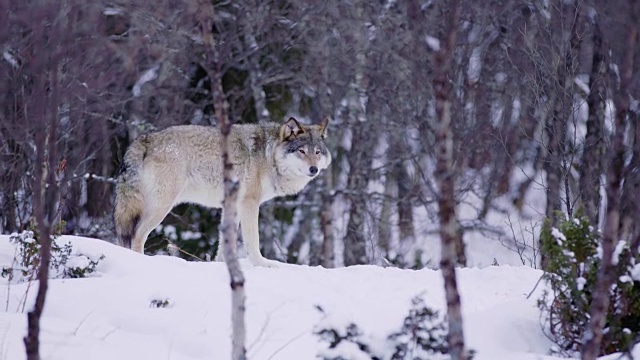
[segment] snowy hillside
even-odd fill
[[[57,280],[51,282],[42,325],[43,356],[47,360],[168,359],[175,360],[228,359],[230,352],[230,301],[228,273],[224,263],[196,263],[165,256],[143,256],[99,240],[66,236],[59,239],[59,243],[71,241],[74,250],[94,258],[104,255],[93,278]],[[413,297],[423,292],[428,305],[444,312],[444,298],[441,275],[438,271],[426,270],[416,271],[370,266],[359,266],[331,270],[286,264],[277,269],[256,268],[243,261],[247,282],[248,355],[251,360],[279,359],[284,360],[315,359],[318,351],[326,347],[312,331],[325,317],[314,307],[321,306],[333,322],[355,322],[365,332],[374,337],[385,337],[400,326]],[[541,275],[540,271],[525,267],[500,266],[481,269],[463,269],[459,271],[466,336],[470,348],[477,350],[476,359],[554,359],[546,355],[551,345],[542,332],[535,303],[542,289],[540,285],[530,299],[526,299]],[[19,360],[25,358],[22,338],[26,331],[26,315],[22,312],[21,299],[28,290],[27,311],[35,296],[35,285],[28,289],[28,283],[10,283],[3,277],[0,281],[0,303],[4,311],[0,313],[0,359]],[[15,250],[8,236],[0,236],[0,267],[10,266]],[[169,302],[166,308],[150,307],[153,300]]]

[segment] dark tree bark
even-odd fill
[[[585,212],[589,219],[591,224],[597,225],[599,218],[599,209],[601,200],[600,193],[600,179],[603,169],[603,161],[605,153],[603,134],[603,128],[606,109],[606,100],[607,96],[605,74],[606,67],[604,49],[602,45],[602,35],[599,27],[596,22],[592,31],[593,55],[592,71],[590,75],[590,91],[586,98],[589,109],[589,115],[587,121],[587,131],[584,144],[583,156],[580,168],[580,196]]]
[[[562,169],[562,163],[564,156],[562,148],[566,127],[566,106],[572,106],[566,103],[567,100],[564,95],[558,93],[558,98],[556,98],[552,115],[547,117],[545,127],[548,140],[546,147],[547,154],[543,168],[546,173],[546,195],[547,201],[545,214],[552,222],[555,225],[557,221],[555,211],[562,211],[562,196],[561,189],[563,174]],[[558,75],[564,78],[568,75],[563,73]],[[561,80],[563,89],[566,79]]]
[[[40,332],[40,321],[44,308],[48,287],[48,279],[51,254],[51,240],[50,236],[51,224],[54,215],[53,211],[55,199],[53,203],[46,202],[52,198],[51,194],[56,183],[49,180],[53,177],[46,174],[53,174],[53,171],[43,171],[47,169],[54,169],[55,145],[57,128],[55,119],[50,125],[51,129],[47,135],[46,105],[43,101],[37,108],[35,121],[41,125],[36,128],[35,138],[36,150],[33,207],[41,244],[39,260],[38,280],[39,284],[34,307],[28,314],[28,333],[24,340],[28,360],[40,360],[39,350],[40,346],[39,336]],[[45,88],[44,82],[40,82],[37,87]],[[53,141],[54,145],[48,146],[49,141]],[[47,154],[48,158],[44,154],[50,151],[54,152]]]
[[[28,333],[24,340],[28,360],[40,360],[40,355],[39,351],[40,345],[39,339],[40,329],[40,321],[43,311],[48,288],[48,277],[51,252],[50,224],[45,211],[45,193],[50,191],[46,189],[46,175],[43,170],[48,165],[45,161],[45,152],[48,150],[46,145],[48,134],[46,134],[46,115],[43,110],[36,115],[40,123],[44,125],[37,130],[35,135],[36,153],[36,164],[35,169],[33,207],[41,244],[40,255],[40,264],[38,272],[38,280],[39,284],[34,307],[28,314]],[[45,105],[40,105],[39,108],[44,109]]]
[[[256,30],[254,24],[259,22],[261,9],[258,7],[246,10],[242,20],[243,27],[245,32],[244,37],[244,43],[246,54],[246,65],[249,81],[256,117],[259,123],[265,123],[271,121],[270,113],[267,107],[267,103],[266,94],[264,90],[264,72],[260,63],[260,58],[262,54],[262,48],[256,37],[259,35]],[[266,204],[261,208],[260,237],[262,245],[262,252],[266,258],[272,259],[276,258],[276,247],[274,229],[273,224],[276,222],[275,215],[277,199]]]
[[[301,263],[300,258],[301,250],[307,239],[312,233],[312,223],[308,220],[314,216],[309,215],[310,207],[308,206],[302,206],[296,209],[292,220],[295,232],[290,239],[291,240],[287,247],[287,263]],[[298,195],[298,199],[303,203],[311,202],[313,198],[312,194],[306,190],[304,193]]]
[[[640,199],[637,197],[640,192],[640,114],[636,109],[636,112],[629,112],[629,122],[631,126],[633,137],[630,141],[632,145],[632,154],[631,159],[624,172],[624,184],[622,189],[621,204],[620,235],[619,238],[624,239],[629,239],[630,246],[629,246],[632,256],[637,256],[640,251]]]
[[[330,180],[333,173],[331,169],[327,169],[328,174],[325,174],[326,182],[325,190],[322,195],[322,199],[320,219],[320,224],[323,236],[322,247],[322,254],[321,265],[326,268],[331,268],[335,267],[335,250],[333,230],[333,210],[332,206],[334,197],[330,191],[332,182]]]
[[[628,21],[629,27],[625,51],[620,69],[620,84],[614,98],[616,108],[615,123],[615,128],[606,179],[607,205],[602,244],[602,258],[600,266],[590,309],[590,319],[585,336],[582,354],[582,360],[595,360],[601,353],[601,346],[604,328],[610,302],[610,287],[615,279],[615,268],[612,257],[615,248],[619,240],[621,183],[623,178],[625,151],[624,137],[629,114],[630,100],[629,92],[634,69],[634,59],[638,38],[638,25],[636,20],[640,14],[640,3],[634,0],[629,0],[629,7]]]
[[[551,25],[558,27],[558,35],[551,33],[548,39],[557,43],[556,53],[552,55],[555,62],[551,65],[543,63],[539,66],[549,68],[551,78],[546,82],[551,93],[549,103],[550,114],[545,118],[544,127],[547,143],[543,145],[545,153],[543,169],[546,173],[546,204],[545,215],[551,222],[552,226],[557,226],[558,219],[556,215],[556,211],[563,211],[563,202],[566,207],[568,217],[573,217],[573,203],[571,197],[569,179],[570,175],[571,157],[567,148],[567,129],[569,118],[573,116],[573,78],[575,74],[574,53],[578,35],[576,29],[577,25],[576,14],[578,10],[575,4],[562,4],[556,7],[552,14]],[[541,253],[541,268],[545,269],[547,265],[546,254]]]
[[[398,213],[399,241],[400,251],[404,252],[411,247],[411,245],[415,243],[415,232],[412,200],[416,194],[416,190],[412,180],[408,173],[405,165],[401,162],[397,162],[394,168],[394,173],[398,175],[397,182],[397,209]],[[406,254],[397,254],[402,256]],[[401,264],[405,266],[410,264]]]
[[[440,233],[442,251],[440,265],[444,280],[449,330],[448,342],[451,358],[455,360],[467,359],[468,355],[465,348],[462,315],[455,268],[457,254],[456,245],[462,242],[461,233],[456,216],[455,183],[453,159],[453,132],[451,120],[452,94],[452,87],[449,78],[453,54],[457,40],[461,6],[459,0],[453,0],[449,2],[449,16],[445,29],[446,38],[441,48],[435,55],[433,86],[436,99],[436,113],[438,125],[436,135],[436,167],[434,175],[440,192],[437,196]]]
[[[349,157],[351,167],[347,188],[351,190],[350,199],[349,222],[348,220],[347,231],[344,240],[344,265],[347,266],[363,264],[367,263],[366,245],[367,241],[364,230],[366,203],[364,192],[367,186],[366,178],[363,173],[363,163],[366,163],[363,153],[366,146],[366,137],[364,125],[360,124],[353,129],[352,148]]]
[[[51,256],[51,230],[57,214],[58,186],[56,179],[57,157],[60,96],[59,75],[61,71],[60,64],[65,44],[51,42],[58,41],[66,29],[62,29],[60,24],[53,20],[58,13],[58,7],[51,5],[42,8],[35,15],[33,33],[33,45],[35,49],[56,49],[28,59],[32,71],[40,74],[35,79],[33,93],[28,102],[32,105],[33,113],[32,123],[34,131],[35,152],[33,209],[41,245],[39,257],[38,281],[39,285],[34,307],[27,315],[28,321],[28,332],[24,340],[28,360],[40,360],[40,323],[47,297],[49,268]],[[55,24],[49,28],[44,25]]]
[[[377,222],[377,244],[382,257],[389,260],[391,241],[391,231],[392,224],[390,220],[392,215],[392,211],[395,210],[397,204],[389,200],[393,197],[397,180],[388,174],[386,177],[385,181],[383,198]]]
[[[367,32],[365,27],[364,6],[363,2],[359,1],[355,6],[355,13],[356,27],[353,34],[356,50],[355,57],[354,78],[350,84],[349,101],[349,121],[352,126],[353,132],[351,147],[348,158],[350,165],[350,171],[347,188],[350,192],[350,203],[349,218],[346,235],[344,239],[344,265],[349,266],[367,263],[366,245],[367,241],[364,230],[366,207],[366,198],[367,178],[366,174],[370,168],[370,159],[367,155],[370,150],[370,128],[367,123],[365,114],[366,110],[362,108],[361,97],[366,94],[365,73],[367,62],[367,49],[369,45],[367,38]]]

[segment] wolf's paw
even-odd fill
[[[271,268],[275,268],[279,267],[281,263],[277,261],[267,259],[261,256],[259,257],[250,257],[250,261],[254,266],[258,266]]]

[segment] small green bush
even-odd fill
[[[349,360],[354,353],[358,353],[359,359],[384,360],[449,359],[447,338],[448,333],[446,324],[436,311],[427,306],[423,298],[419,296],[412,299],[412,305],[399,330],[391,334],[381,341],[375,341],[364,333],[356,324],[352,323],[338,326],[328,321],[316,327],[314,332],[320,339],[328,344],[328,348],[319,354],[319,358],[323,360]],[[475,352],[470,351],[470,360]],[[323,309],[317,308],[324,313]]]
[[[537,302],[549,336],[558,347],[552,349],[552,353],[565,356],[575,356],[580,353],[582,344],[589,320],[589,312],[602,253],[600,245],[601,236],[589,223],[586,217],[564,220],[559,224],[559,228],[552,227],[550,221],[545,222],[540,236],[543,253],[547,256],[547,268],[543,278],[550,287]],[[633,343],[635,334],[640,334],[640,265],[638,259],[633,257],[626,242],[621,240],[614,251],[614,264],[616,268],[616,281],[610,290],[610,301],[605,328],[601,355],[628,350]]]
[[[2,268],[1,276],[10,280],[20,282],[29,281],[37,279],[40,266],[40,253],[41,245],[38,234],[33,231],[24,231],[20,234],[16,233],[11,234],[9,239],[16,247],[16,252],[11,266]],[[74,253],[71,243],[59,245],[57,236],[51,236],[51,245],[50,278],[82,278],[94,273],[99,262],[104,259],[104,254],[96,259],[92,259],[86,255]]]

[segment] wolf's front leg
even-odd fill
[[[259,211],[259,203],[251,200],[244,199],[239,201],[238,206],[238,211],[243,238],[248,256],[253,265],[257,266],[274,267],[278,266],[279,262],[265,258],[261,255],[259,245],[259,229],[258,225]]]

